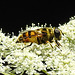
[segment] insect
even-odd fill
[[[26,31],[19,36],[16,42],[17,43],[22,43],[26,44],[27,42],[31,42],[31,44],[26,47],[33,45],[32,44],[32,43],[43,44],[41,43],[47,44],[45,43],[50,43],[50,44],[52,47],[51,43],[54,42],[55,42],[58,47],[60,46],[58,45],[62,45],[57,41],[60,40],[61,40],[62,31],[58,28],[52,27],[54,28],[50,27],[45,27],[43,28],[42,28],[34,30],[30,30]]]

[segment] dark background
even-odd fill
[[[72,2],[67,1],[69,2],[62,1],[64,2],[59,1],[61,2],[57,1],[59,2],[55,1],[45,1],[47,2],[43,1],[42,2],[37,0],[32,2],[28,1],[26,2],[18,1],[14,2],[16,1],[13,1],[9,2],[11,1],[6,1],[0,2],[1,7],[0,10],[0,28],[2,28],[4,33],[9,33],[14,32],[15,34],[16,35],[17,35],[19,30],[21,29],[21,26],[24,30],[25,28],[25,26],[26,24],[31,25],[33,23],[35,23],[37,26],[37,23],[43,24],[47,23],[48,25],[51,24],[53,25],[51,26],[58,26],[59,22],[61,24],[67,23],[69,20],[69,18],[75,16],[75,7],[74,2],[70,1]]]

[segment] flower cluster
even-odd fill
[[[60,42],[62,46],[58,48],[54,43],[53,41],[52,45],[54,45],[53,48],[51,47],[49,43],[45,44],[41,44],[39,45],[35,43],[34,43],[30,46],[25,48],[22,50],[23,47],[25,47],[24,43],[16,43],[16,39],[19,37],[15,36],[12,36],[12,38],[10,38],[10,35],[5,36],[4,32],[3,34],[2,32],[2,28],[0,31],[0,73],[7,75],[18,75],[16,74],[24,75],[28,74],[29,75],[39,75],[43,74],[52,75],[75,75],[75,19],[73,18],[66,24],[60,25],[59,28],[60,29],[63,31],[61,32],[65,35],[62,35],[62,39],[58,42]],[[38,26],[34,26],[29,28],[27,29],[34,29],[39,28]]]

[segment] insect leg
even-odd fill
[[[46,41],[47,44],[48,42],[51,46],[53,49],[53,47],[49,41]]]
[[[27,47],[31,46],[32,44],[31,42],[30,44],[22,48],[22,50]]]
[[[60,46],[62,46],[56,39],[55,42],[58,48],[62,51],[59,47]]]
[[[58,48],[60,47],[58,46],[62,46],[56,39],[55,42]]]

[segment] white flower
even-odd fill
[[[62,46],[58,48],[53,41],[53,43],[51,43],[53,47],[53,49],[49,43],[45,44],[41,44],[39,45],[35,43],[34,42],[31,46],[24,48],[25,46],[23,43],[15,43],[15,42],[17,38],[18,37],[13,35],[13,36],[11,39],[9,35],[7,36],[5,36],[4,32],[3,34],[1,29],[0,31],[0,73],[14,74],[14,73],[18,74],[21,73],[23,74],[25,70],[27,74],[30,75],[35,74],[39,75],[39,72],[43,71],[44,73],[48,74],[57,75],[55,74],[62,75],[75,75],[75,16],[74,18],[72,17],[70,21],[66,24],[66,23],[62,25],[59,26],[59,29],[61,29],[63,34],[65,35],[62,35],[62,39],[59,41]],[[41,27],[35,26],[35,24],[32,24],[32,27],[29,28],[27,27],[26,26],[27,30],[31,30],[34,29],[34,30],[39,28]],[[21,30],[23,32],[24,32],[22,28]],[[7,64],[4,63],[7,62]],[[23,47],[24,49],[22,50]]]

